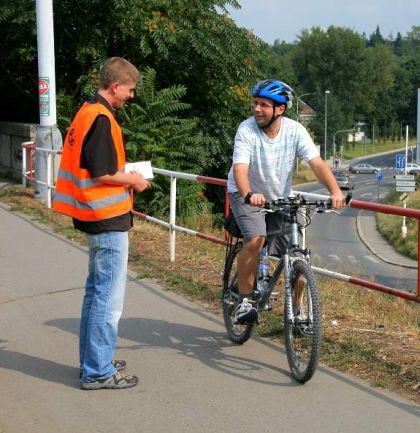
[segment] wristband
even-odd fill
[[[244,202],[247,204],[250,204],[250,201],[251,197],[254,193],[251,191],[249,191],[244,198]]]

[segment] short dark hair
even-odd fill
[[[120,57],[111,57],[105,62],[100,71],[99,80],[99,89],[107,89],[112,83],[117,82],[122,84],[133,83],[137,83],[139,79],[140,74],[137,68],[132,64],[128,61]]]

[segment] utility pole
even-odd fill
[[[37,45],[38,51],[38,73],[39,95],[39,109],[40,123],[36,131],[36,147],[46,149],[61,149],[62,145],[62,139],[60,131],[57,127],[56,112],[56,93],[55,70],[54,41],[53,16],[53,7],[52,0],[36,0]],[[35,176],[36,180],[46,182],[47,176],[47,154],[43,152],[35,152]],[[47,186],[36,184],[35,198],[45,202],[47,201],[48,190]]]
[[[327,102],[328,98],[328,94],[331,92],[329,90],[325,90],[325,113],[324,132],[324,160],[326,163],[327,157],[327,126],[328,110],[328,106]]]

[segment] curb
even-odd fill
[[[406,263],[396,262],[384,257],[384,256],[377,252],[369,242],[365,236],[362,229],[360,220],[363,210],[359,210],[359,211],[356,218],[356,227],[359,237],[366,247],[377,257],[384,262],[394,265],[412,269],[417,269],[417,266]],[[392,246],[389,247],[392,248]]]

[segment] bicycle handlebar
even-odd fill
[[[298,208],[303,206],[307,206],[320,209],[331,209],[332,205],[331,199],[319,200],[309,200],[300,194],[294,196],[290,196],[286,198],[282,197],[278,199],[267,202],[264,206],[266,209],[273,210],[277,210],[283,206],[289,206]],[[350,202],[352,197],[352,193],[348,193],[346,197],[345,203],[347,206]]]

